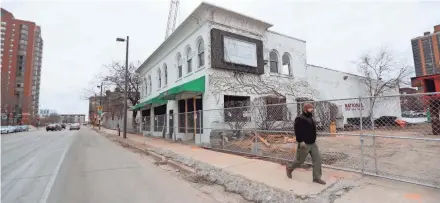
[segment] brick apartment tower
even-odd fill
[[[411,40],[414,62],[415,72],[417,77],[420,76],[440,74],[440,25],[434,25],[434,33],[426,32],[425,31],[424,36],[417,37]]]
[[[1,105],[2,125],[25,124],[33,124],[38,116],[40,89],[40,84],[42,59],[43,41],[41,35],[41,29],[34,22],[26,21],[14,18],[13,14],[2,8],[1,11]]]

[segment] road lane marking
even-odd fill
[[[68,145],[65,149],[54,171],[52,174],[57,174],[52,176],[51,176],[49,181],[47,185],[41,198],[40,199],[40,203],[46,203],[56,178],[59,173],[60,168],[63,161],[67,152],[70,147],[70,144],[68,144]]]

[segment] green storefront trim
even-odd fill
[[[167,103],[167,100],[163,100],[158,97],[160,96],[153,98],[144,102],[143,102],[131,107],[130,110],[137,110],[144,107],[144,106],[153,104],[162,105]]]
[[[146,104],[147,106],[147,101],[143,102],[142,102],[131,107],[130,107],[129,111],[130,110],[132,111],[137,110],[145,106]]]
[[[172,88],[159,94],[158,96],[144,102],[142,102],[138,104],[131,107],[130,110],[137,110],[144,107],[144,106],[154,104],[158,105],[162,105],[167,103],[167,100],[175,100],[176,96],[182,93],[204,93],[205,91],[205,76],[203,76],[199,78],[180,85]]]
[[[205,91],[205,76],[203,76],[199,78],[180,85],[169,89],[169,90],[162,92],[158,97],[163,100],[175,100],[177,95],[187,92],[188,93],[204,93]]]

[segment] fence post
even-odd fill
[[[372,126],[373,138],[373,147],[374,157],[374,161],[375,173],[378,174],[377,160],[376,149],[376,136],[375,131],[374,114],[374,106],[370,105],[371,107],[371,112],[372,112],[370,117],[370,121]]]
[[[361,107],[360,109],[360,136],[361,152],[361,169],[363,174],[364,172],[365,167],[364,158],[364,144],[363,127],[363,118],[362,111],[363,111]],[[362,104],[362,100],[360,96],[359,99],[359,103]]]
[[[201,140],[202,136],[202,118],[201,113],[202,115],[202,110],[199,110],[198,116],[199,122],[199,140],[200,138],[199,142],[201,146],[202,144],[202,138]]]

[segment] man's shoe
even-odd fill
[[[292,179],[292,172],[293,170],[286,167],[286,174],[288,178]]]
[[[314,179],[313,182],[324,185],[327,183],[321,179]]]

